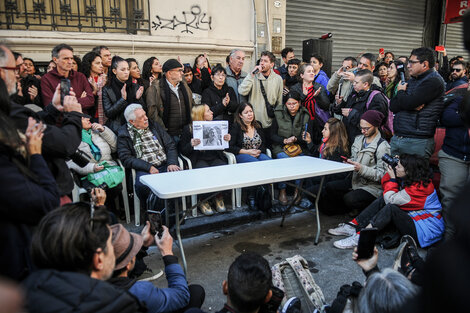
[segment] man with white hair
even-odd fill
[[[233,88],[237,97],[237,102],[240,103],[244,100],[246,101],[246,97],[239,95],[238,91],[238,87],[243,81],[247,74],[242,69],[244,65],[245,57],[245,53],[241,50],[235,49],[230,52],[228,59],[228,65],[226,68],[227,75],[226,80],[227,85]]]
[[[124,115],[127,123],[121,126],[118,131],[118,136],[117,147],[119,158],[125,167],[135,169],[136,173],[135,187],[137,195],[142,203],[146,203],[146,200],[151,190],[140,182],[140,176],[150,174],[156,174],[169,171],[169,172],[181,170],[178,165],[178,155],[175,143],[161,125],[153,121],[149,121],[147,116],[141,105],[136,103],[130,105],[124,110]]]

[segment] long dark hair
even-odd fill
[[[124,59],[128,62],[129,66],[129,71],[131,67],[131,63],[136,63],[137,66],[140,66],[135,58],[126,58],[128,59]],[[141,76],[141,77],[137,79],[137,83],[139,86],[143,86],[144,85],[142,77],[142,73]],[[133,78],[132,78],[131,74],[129,74],[129,78],[128,80],[129,82],[133,82]]]
[[[109,86],[110,86],[114,78],[116,78],[117,80],[116,75],[112,70],[117,68],[118,64],[121,62],[126,62],[127,64],[126,60],[119,56],[114,56],[112,59],[111,65],[109,69],[108,70],[108,75],[106,85]]]
[[[91,67],[93,62],[96,58],[97,57],[102,57],[100,55],[92,51],[84,55],[81,66],[81,72],[86,76],[84,77],[89,78],[91,75]]]
[[[404,186],[408,187],[416,183],[420,183],[426,187],[431,181],[433,174],[429,166],[429,159],[416,155],[406,154],[402,154],[399,156],[401,165],[403,166],[406,174],[403,178],[403,182]]]
[[[142,77],[143,79],[148,81],[151,76],[153,75],[152,70],[152,66],[155,59],[158,59],[155,57],[151,57],[144,61],[142,69]],[[159,75],[158,78],[162,77],[161,76],[161,73],[157,74]]]
[[[347,131],[343,122],[336,118],[332,117],[326,123],[329,127],[330,135],[324,149],[323,154],[325,157],[333,155],[333,154],[338,147],[341,151],[349,155],[349,148]]]
[[[261,128],[261,126],[257,120],[256,119],[256,115],[255,117],[254,110],[252,104],[251,104],[247,102],[242,102],[239,106],[234,117],[234,121],[239,124],[243,132],[247,132],[248,129],[244,122],[241,119],[239,115],[243,112],[246,107],[249,106],[253,111],[253,120],[251,124],[255,129]]]

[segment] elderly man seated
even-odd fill
[[[131,104],[125,109],[124,114],[127,123],[121,126],[118,131],[118,152],[119,158],[125,167],[135,169],[136,171],[135,189],[141,203],[145,203],[150,192],[149,188],[141,183],[139,179],[141,175],[156,174],[169,171],[177,171],[181,170],[178,165],[178,154],[175,144],[167,132],[157,123],[149,120],[145,112],[140,104]]]

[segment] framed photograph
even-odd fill
[[[224,140],[223,138],[228,132],[228,121],[193,121],[193,138],[200,139],[201,143],[193,148],[196,150],[223,150],[229,147],[229,142]]]

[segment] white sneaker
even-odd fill
[[[338,227],[331,229],[328,230],[328,233],[337,236],[352,236],[352,235],[356,234],[357,231],[356,228],[355,228],[349,224],[346,223],[342,223],[338,225]]]
[[[355,233],[355,234],[351,236],[334,242],[333,244],[336,248],[343,249],[350,249],[355,247],[358,245],[359,235],[360,234]]]

